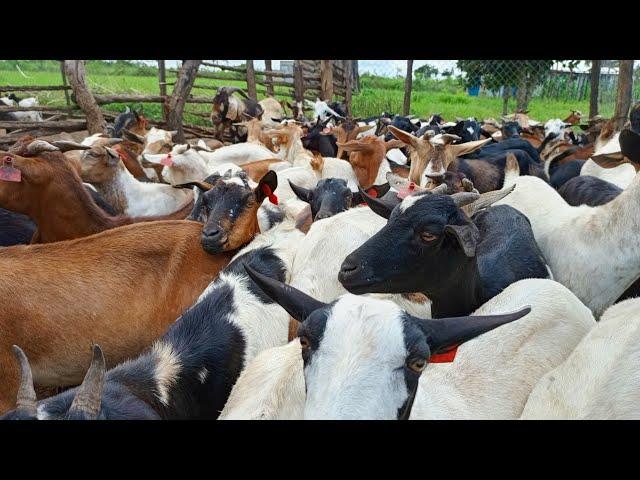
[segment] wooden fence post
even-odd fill
[[[404,96],[403,109],[403,115],[409,115],[410,111],[412,84],[413,60],[407,60],[407,71],[406,75]]]
[[[594,116],[598,115],[598,110],[599,88],[601,68],[601,60],[592,60],[591,72],[590,77],[590,95],[589,114],[589,118],[593,118]]]
[[[294,98],[296,102],[304,102],[304,80],[303,75],[302,64],[301,60],[294,60],[293,72],[294,74]]]
[[[165,123],[167,119],[168,110],[167,105],[167,94],[166,75],[166,71],[165,60],[158,60],[158,72],[159,90],[160,94],[164,99],[162,105],[162,118]]]
[[[634,60],[620,60],[619,64],[618,85],[616,103],[614,116],[616,124],[616,129],[620,131],[627,119],[628,113],[631,106],[632,98],[633,72],[633,68]]]
[[[247,91],[250,98],[257,100],[256,83],[255,71],[254,69],[253,60],[246,60],[246,73]]]
[[[67,86],[68,85],[67,80],[65,73],[64,61],[60,61],[60,67],[62,79],[63,86]],[[64,90],[65,99],[67,107],[71,108],[71,103],[69,94],[67,89]]]
[[[185,143],[182,118],[185,104],[195,81],[198,69],[203,60],[184,60],[176,80],[172,94],[168,101],[168,108],[167,123],[169,130],[178,130],[177,138],[174,137],[176,143]]]
[[[353,80],[354,80],[353,84],[353,88],[356,93],[360,93],[360,80],[358,66],[358,60],[353,60],[352,63]]]
[[[75,101],[85,114],[87,122],[87,129],[89,134],[104,133],[106,126],[106,122],[96,101],[87,86],[85,78],[85,69],[83,60],[65,60],[64,64],[66,76],[75,96]]]
[[[267,96],[274,96],[274,88],[273,84],[267,83],[266,83],[265,88],[266,86],[266,92]],[[272,61],[270,60],[264,60],[265,62],[265,71],[272,71]],[[270,82],[274,79],[271,75],[265,74],[265,82],[269,82]]]
[[[344,62],[345,66],[344,76],[345,82],[345,101],[347,113],[348,118],[352,118],[352,86],[353,82],[352,61],[348,60]]]
[[[331,60],[320,60],[320,95],[321,99],[327,102],[331,102],[333,97],[333,66]]]

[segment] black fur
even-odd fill
[[[597,206],[605,204],[616,198],[623,190],[615,185],[599,178],[588,175],[583,176],[577,176],[565,182],[557,191],[569,205],[576,206],[582,205]]]
[[[528,220],[519,211],[507,206],[492,207],[478,217],[479,226],[467,218],[448,195],[416,194],[423,197],[402,213],[399,205],[393,210],[386,225],[344,260],[338,279],[351,293],[394,293],[423,292],[431,299],[433,318],[469,314],[515,280],[532,277],[548,278],[548,274]],[[421,232],[435,235],[435,239],[426,241],[421,238]],[[462,245],[475,245],[475,253],[466,253]]]
[[[461,140],[454,143],[467,143],[467,142],[480,140],[480,136],[481,128],[479,123],[475,120],[471,119],[468,119],[457,122],[455,126],[443,128],[444,131],[449,134],[453,134],[461,137]],[[473,131],[469,133],[469,127]]]
[[[255,296],[259,298],[262,303],[269,304],[275,303],[263,290],[247,275],[243,265],[247,265],[261,273],[284,283],[286,280],[286,275],[287,269],[281,258],[276,255],[272,248],[268,247],[262,247],[250,251],[234,259],[224,270],[225,272],[232,273],[247,277],[250,291]]]
[[[332,134],[324,135],[320,132],[326,127],[326,122],[321,122],[318,120],[314,125],[309,128],[307,133],[302,140],[303,145],[306,149],[318,152],[324,157],[336,157],[337,151],[336,137]]]
[[[91,196],[96,204],[106,213],[111,216],[115,216],[120,215],[116,211],[104,198],[100,193],[87,186],[84,186],[87,191]]]
[[[526,140],[519,137],[511,137],[499,142],[488,144],[473,152],[464,156],[464,158],[482,158],[494,156],[512,150],[524,150],[531,158],[536,163],[541,164],[541,159],[538,151]]]
[[[20,244],[29,244],[37,228],[33,221],[29,217],[25,215],[1,208],[0,209],[0,247],[10,246]]]
[[[306,189],[292,185],[292,189],[299,199],[310,204],[313,219],[318,220],[329,217],[346,210],[352,206],[353,194],[347,185],[346,179],[328,178],[319,181],[314,189]]]
[[[580,175],[580,172],[586,160],[576,160],[558,165],[555,161],[551,164],[549,169],[550,175],[550,183],[552,187],[558,190],[569,180]]]

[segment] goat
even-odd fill
[[[169,153],[173,146],[173,137],[179,132],[175,131],[169,131],[153,127],[144,135],[140,135],[128,130],[123,130],[124,138],[135,143],[142,145],[142,150],[138,156],[138,160],[143,168],[146,176],[153,181],[161,181],[161,166],[145,164],[144,157],[145,154],[152,154]]]
[[[258,232],[257,211],[268,190],[273,191],[277,186],[275,174],[265,176],[255,189],[250,189],[240,176],[218,177],[213,185],[198,183],[201,193],[191,214],[203,223],[188,221],[166,221],[135,224],[106,231],[89,237],[44,245],[14,246],[0,250],[1,289],[12,302],[4,302],[0,314],[0,329],[5,333],[0,339],[0,381],[5,386],[0,393],[0,414],[10,408],[18,387],[10,348],[11,344],[22,345],[32,364],[35,383],[47,387],[78,385],[82,379],[82,365],[88,363],[86,345],[96,341],[106,350],[108,367],[137,355],[163,333],[164,329],[195,301],[209,283],[230,260],[236,250],[251,241]],[[136,288],[120,288],[122,280]],[[56,283],[46,280],[55,277]]]
[[[43,141],[30,141],[31,137],[21,139],[24,148],[15,147],[25,157],[12,152],[6,156],[20,173],[20,181],[0,181],[0,204],[9,209],[29,216],[37,224],[37,229],[32,238],[31,243],[45,243],[54,242],[87,236],[112,228],[140,221],[148,221],[161,220],[170,218],[146,218],[114,217],[107,214],[95,203],[91,196],[92,190],[84,186],[72,163],[64,158],[59,150],[50,150],[55,146]],[[175,214],[184,218],[188,215],[191,205],[187,203]]]
[[[562,121],[566,124],[573,126],[578,125],[580,122],[582,118],[582,114],[580,111],[576,110],[571,110],[571,112],[569,116],[563,120]]]
[[[404,363],[405,368],[399,370],[410,374],[406,381],[400,380],[399,395],[403,398],[411,397],[412,390],[406,386],[417,373],[407,371],[412,362],[404,362],[407,352],[412,353],[412,348],[405,349],[402,339],[415,340],[412,329],[403,329],[400,336],[390,333],[398,330],[385,328],[379,342],[365,332],[374,332],[377,328],[370,323],[382,321],[390,327],[388,311],[393,307],[386,302],[377,304],[375,310],[364,307],[352,316],[359,325],[340,325],[344,337],[331,353],[322,349],[324,337],[335,339],[334,327],[335,315],[327,316],[327,326],[320,325],[318,330],[307,330],[314,322],[309,311],[297,337],[287,345],[266,350],[249,363],[238,380],[221,415],[220,419],[301,419],[306,417],[351,418],[467,419],[493,419],[518,418],[532,389],[538,380],[563,362],[595,322],[591,313],[568,289],[551,280],[531,279],[518,281],[477,310],[473,315],[489,315],[497,312],[512,311],[522,305],[531,304],[531,312],[521,320],[485,334],[458,347],[451,365],[432,364],[437,359],[431,350],[423,360],[429,362],[419,379],[413,405],[404,410],[404,416],[390,408],[386,417],[380,409],[390,397],[381,383],[364,385],[361,373],[376,371],[369,379],[377,382],[380,376],[391,373],[381,360],[386,358],[392,345],[400,346],[402,353],[396,360]],[[323,376],[322,385],[331,378],[340,383],[342,391],[331,398],[324,397],[333,407],[317,416],[316,406],[306,406],[305,386],[313,388],[319,384],[305,381],[307,374]],[[359,357],[349,364],[359,367],[347,371],[341,368],[330,373],[324,368],[311,374],[311,362],[302,360],[321,351],[329,357],[355,358],[361,345],[371,346],[366,358]],[[360,319],[366,315],[366,329],[361,329]]]
[[[175,189],[169,185],[154,183],[140,182],[126,169],[119,154],[111,148],[98,146],[85,151],[82,156],[82,179],[93,184],[98,190],[118,212],[130,216],[154,216],[167,215],[182,209],[185,203],[189,201],[187,192]]]
[[[342,179],[328,178],[319,181],[313,189],[308,189],[296,185],[289,181],[291,187],[297,197],[304,202],[309,203],[311,210],[312,220],[319,220],[330,217],[336,214],[358,205],[364,201],[360,192],[352,192],[348,187],[346,181]],[[371,187],[370,194],[374,193],[375,197],[383,196],[389,189],[389,184]]]
[[[564,183],[557,191],[569,205],[575,206],[584,205],[593,206],[604,205],[618,196],[624,190],[614,185],[597,177],[580,175],[573,178]]]
[[[446,133],[460,137],[457,143],[466,143],[480,140],[481,127],[475,118],[470,118],[458,121],[453,127],[440,127]]]
[[[283,344],[287,341],[289,315],[261,291],[247,275],[242,266],[250,265],[265,275],[280,280],[285,280],[295,253],[295,242],[304,235],[290,224],[281,224],[265,234],[261,234],[247,247],[239,252],[228,265],[200,296],[197,301],[170,326],[168,332],[138,357],[121,364],[105,373],[104,359],[99,363],[100,379],[90,386],[86,378],[81,386],[37,403],[34,397],[27,400],[18,395],[18,410],[7,413],[4,418],[29,417],[33,419],[55,419],[76,418],[80,412],[83,419],[215,419],[224,405],[234,382],[247,362],[264,349]],[[20,393],[33,389],[28,380],[31,375],[22,375]],[[81,398],[92,399],[83,404],[83,409],[77,408]],[[95,368],[96,351],[91,369]],[[28,362],[21,369],[23,373],[28,367]]]
[[[627,188],[637,173],[632,164],[621,164],[612,168],[603,168],[590,159],[584,163],[580,171],[580,175],[588,175],[596,177],[611,183],[622,189]]]
[[[531,224],[536,241],[548,263],[555,279],[574,292],[579,299],[592,310],[597,317],[621,295],[640,275],[640,250],[635,239],[640,225],[640,218],[634,204],[640,192],[640,176],[636,175],[630,186],[614,199],[604,205],[593,207],[584,205],[577,207],[569,206],[554,189],[538,178],[527,176],[519,177],[512,183],[516,186],[511,194],[497,203],[512,206],[527,216]],[[585,252],[588,252],[589,262],[584,262]]]
[[[336,144],[336,140],[338,137],[334,130],[334,127],[327,127],[327,123],[331,120],[329,118],[322,123],[318,117],[318,119],[315,124],[309,126],[306,134],[302,139],[302,143],[305,149],[311,150],[313,152],[317,152],[324,157],[332,157],[341,158],[338,154],[339,150]]]
[[[1,98],[0,102],[5,104],[7,106],[16,106],[24,108],[33,107],[39,104],[37,98],[31,97],[23,99],[19,99],[15,94],[11,93],[6,97]],[[19,121],[43,122],[42,112],[38,111],[17,111],[11,113],[7,119],[12,120]]]
[[[268,97],[258,102],[263,111],[262,118],[262,122],[265,126],[270,127],[277,126],[284,116],[284,110],[281,103],[273,97]]]
[[[640,419],[640,385],[637,374],[640,363],[640,330],[639,326],[640,298],[627,300],[609,307],[603,314],[599,322],[588,332],[563,363],[540,379],[534,388],[522,412],[520,419]]]
[[[212,152],[201,150],[198,153],[206,160],[209,165],[214,167],[226,163],[233,163],[239,166],[248,163],[261,160],[272,159],[276,156],[281,157],[281,154],[276,154],[263,145],[255,143],[240,143],[238,144],[228,145],[217,149]]]
[[[396,140],[391,140],[386,143],[382,137],[369,136],[358,140],[354,140],[344,143],[338,143],[339,147],[349,154],[349,161],[357,177],[359,185],[365,189],[370,187],[370,185],[383,183],[387,173],[391,171],[391,166],[386,158],[386,154],[389,149],[398,146],[399,142]]]
[[[278,152],[270,136],[263,134],[263,125],[272,126],[274,122],[266,123],[257,119],[249,117],[245,114],[246,119],[238,123],[233,124],[237,126],[244,126],[247,130],[247,136],[246,143],[253,143],[264,146],[273,152]]]
[[[406,419],[410,417],[421,375],[433,354],[449,349],[482,334],[523,317],[531,312],[530,305],[507,314],[466,316],[435,320],[416,318],[389,301],[346,294],[330,304],[324,303],[296,289],[262,275],[249,267],[245,267],[251,276],[265,292],[301,323],[298,332],[304,366],[304,375],[307,392],[304,413],[305,418],[362,419]],[[496,339],[505,337],[503,329],[494,333],[490,358],[495,355]],[[548,347],[542,342],[537,342],[538,349]],[[507,330],[517,331],[517,323]],[[343,365],[353,365],[358,367],[345,369]],[[366,352],[361,346],[368,345]]]
[[[246,92],[239,87],[223,86],[218,88],[213,100],[211,120],[214,125],[226,120],[233,122],[240,122],[243,118],[243,113],[260,120],[264,112],[262,105],[250,98]],[[240,99],[232,95],[236,92],[240,93],[244,98]]]
[[[485,194],[480,202],[480,193],[462,192],[450,196],[441,194],[447,187],[442,185],[432,190],[420,191],[406,197],[392,210],[386,204],[364,194],[366,202],[380,215],[388,219],[386,225],[344,260],[337,279],[350,293],[395,293],[422,292],[432,301],[432,316],[467,315],[515,281],[525,278],[550,278],[543,256],[535,241],[528,218],[513,208],[508,209],[493,207],[475,214],[475,210],[489,205],[508,193],[508,189]],[[467,214],[461,208],[469,205],[472,210]]]
[[[309,107],[313,108],[314,112],[313,119],[323,122],[331,116],[337,118],[344,119],[346,115],[343,115],[335,111],[328,103],[317,98],[316,102],[312,102],[309,100],[305,99],[305,101]],[[334,106],[340,106],[335,102],[331,104]],[[342,111],[341,107],[338,108]]]

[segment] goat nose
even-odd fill
[[[316,216],[316,220],[318,220],[331,217],[332,216],[331,212],[325,211],[320,211]]]
[[[203,229],[203,233],[205,237],[212,239],[216,238],[221,236],[222,232],[220,228],[214,227],[207,229]]]
[[[360,266],[356,264],[348,259],[345,259],[345,260],[341,266],[340,270],[340,274],[341,273],[349,274],[355,272],[359,267]]]

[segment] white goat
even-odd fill
[[[225,163],[233,163],[237,165],[241,165],[256,161],[277,158],[280,156],[263,146],[259,144],[248,142],[250,143],[240,143],[221,147],[212,152],[200,151],[200,155],[205,159],[210,166],[216,166]]]
[[[531,176],[521,176],[514,180],[515,188],[512,193],[496,203],[510,205],[525,214],[530,221],[535,238],[556,280],[565,285],[592,310],[597,319],[640,275],[640,247],[637,241],[637,233],[640,228],[640,212],[636,207],[640,192],[640,176],[636,175],[626,190],[613,200],[604,205],[593,207],[583,205],[574,207],[567,204],[557,191],[539,178]]]
[[[261,106],[263,110],[262,120],[262,124],[268,127],[273,127],[278,125],[284,116],[284,110],[282,106],[279,101],[272,97],[268,97],[258,102]]]
[[[621,164],[612,168],[605,168],[601,167],[591,159],[589,159],[584,163],[580,172],[580,175],[588,175],[596,177],[609,182],[623,189],[627,188],[635,176],[636,175],[636,171],[632,164]]]
[[[599,323],[584,337],[564,363],[546,374],[534,388],[526,404],[521,419],[640,419],[640,377],[637,373],[640,369],[640,299],[636,298],[618,303],[607,309],[602,316]]]

